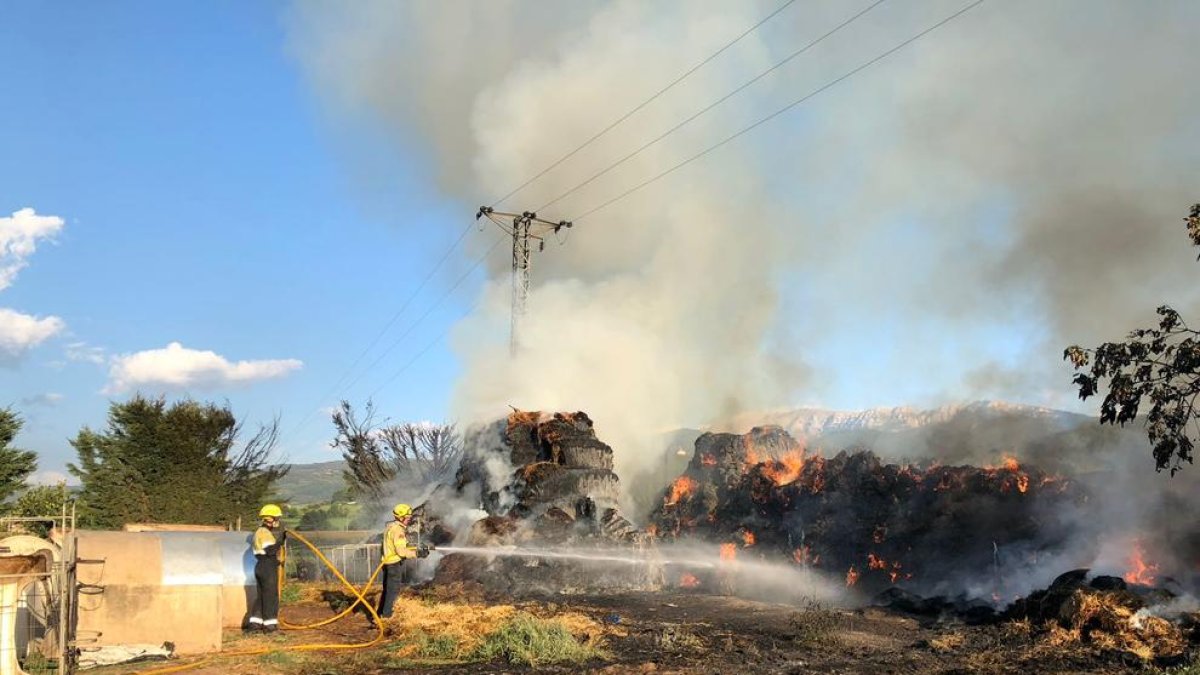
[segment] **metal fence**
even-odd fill
[[[321,552],[339,571],[349,582],[359,585],[365,583],[380,563],[381,551],[381,544],[348,544],[332,547],[318,547]],[[337,582],[336,577],[309,549],[296,546],[289,546],[285,567],[285,572],[288,579],[304,581]]]

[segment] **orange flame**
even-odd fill
[[[1011,472],[1016,472],[1020,470],[1020,466],[1018,461],[1014,457],[1006,456],[1003,460],[1003,468]]]
[[[1145,550],[1142,542],[1138,540],[1133,543],[1133,550],[1129,558],[1130,569],[1124,575],[1125,582],[1142,585],[1151,585],[1155,583],[1158,571],[1158,565],[1146,562]]]
[[[697,588],[700,584],[700,580],[694,575],[685,571],[681,576],[679,583],[679,587],[687,589]]]
[[[778,460],[769,460],[763,468],[763,473],[778,486],[783,486],[794,482],[801,476],[805,461],[802,451],[790,451]]]
[[[701,465],[705,467],[712,467],[716,466],[717,462],[716,458],[712,454],[704,453],[701,457]]]
[[[810,550],[808,546],[807,545],[799,547],[793,551],[793,558],[797,564],[805,565],[809,563]]]
[[[860,576],[860,574],[853,565],[851,566],[846,574],[845,582],[847,587],[854,586],[857,582]]]
[[[646,531],[648,535],[653,538],[658,536],[658,525],[651,523],[646,527]]]
[[[743,540],[743,547],[749,547],[755,545],[756,541],[756,537],[752,531],[746,530],[741,531],[741,536]]]
[[[755,466],[762,466],[762,473],[776,485],[781,486],[795,482],[801,476],[806,460],[803,447],[789,451],[778,459],[760,452],[746,435],[743,441],[746,450],[744,471],[748,471]]]
[[[668,506],[677,504],[683,498],[693,495],[697,488],[697,483],[691,478],[685,475],[679,477],[672,483],[669,495],[668,495],[663,505]]]
[[[720,559],[723,561],[731,561],[736,558],[737,550],[736,544],[732,543],[724,543],[720,545]]]
[[[886,569],[888,565],[887,561],[876,556],[871,552],[868,556],[868,568],[874,570],[879,570]]]
[[[1027,492],[1029,485],[1029,479],[1028,475],[1022,473],[1017,476],[1017,487],[1019,492],[1023,494]]]

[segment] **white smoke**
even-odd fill
[[[652,432],[719,422],[738,412],[789,403],[802,394],[852,388],[931,398],[1023,392],[1031,399],[1070,388],[1061,347],[1118,337],[1167,300],[1186,310],[1197,306],[1194,262],[1178,220],[1193,201],[1200,136],[1193,36],[1200,4],[1077,2],[989,2],[782,118],[577,224],[563,247],[552,239],[534,261],[534,283],[519,356],[508,358],[508,256],[492,256],[480,308],[455,331],[454,345],[465,363],[453,406],[463,421],[494,419],[508,408],[587,411],[616,452],[618,473],[662,462]],[[468,214],[541,170],[772,10],[774,3],[669,2],[553,3],[506,1],[301,3],[292,20],[293,49],[332,108],[351,120],[384,128],[398,146],[428,156],[442,186]],[[965,4],[888,2],[803,58],[540,214],[552,220],[572,218],[900,42]],[[539,207],[858,10],[837,1],[798,3],[584,152],[500,206],[520,211]],[[479,236],[473,256],[493,241]]]

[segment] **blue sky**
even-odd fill
[[[470,218],[439,198],[423,178],[418,162],[372,142],[368,129],[357,139],[322,123],[322,111],[287,52],[280,5],[229,1],[198,3],[9,3],[0,22],[0,78],[10,103],[0,108],[0,216],[28,207],[66,221],[53,240],[41,240],[12,286],[0,292],[0,305],[30,315],[59,317],[66,327],[0,371],[0,403],[14,406],[28,419],[19,444],[40,453],[43,470],[59,471],[74,455],[67,441],[81,425],[102,426],[108,401],[128,392],[100,393],[108,386],[110,359],[179,342],[187,349],[211,350],[229,361],[298,359],[303,365],[281,377],[194,390],[195,398],[227,399],[250,422],[281,414],[287,456],[299,462],[333,458],[320,448],[330,437],[328,420],[316,411],[331,387],[435,262],[430,250],[444,251]],[[376,398],[382,409],[420,420],[441,418],[456,366],[441,343]],[[363,398],[463,312],[473,284],[466,285],[416,329],[348,394]],[[370,149],[394,196],[386,202],[356,194],[345,165],[346,147]],[[398,323],[419,315],[461,272],[456,257]],[[427,226],[400,231],[400,219],[427,221]],[[390,344],[401,331],[393,330],[381,343]]]

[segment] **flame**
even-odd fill
[[[1016,472],[1020,470],[1020,466],[1018,460],[1011,456],[1007,456],[1003,458],[1003,468],[1011,472]]]
[[[854,586],[857,582],[860,576],[860,574],[853,565],[851,566],[846,574],[845,583],[847,587]]]
[[[696,588],[700,585],[700,580],[694,575],[685,571],[680,577],[679,586],[681,588],[689,589]]]
[[[731,561],[736,558],[737,548],[735,543],[723,543],[720,547],[720,559],[723,561]]]
[[[1025,474],[1022,473],[1017,476],[1017,482],[1016,484],[1019,492],[1023,494],[1027,492],[1029,485],[1029,477]]]
[[[691,496],[697,490],[697,483],[691,478],[685,475],[676,479],[672,484],[669,493],[664,502],[665,507],[677,504],[682,498]]]
[[[1125,582],[1142,585],[1154,585],[1158,571],[1158,565],[1153,563],[1147,563],[1144,546],[1141,540],[1136,540],[1133,545],[1133,550],[1130,555],[1129,560],[1130,569],[1124,575]]]
[[[798,548],[793,551],[793,558],[797,564],[804,565],[809,564],[810,560],[810,551],[809,546],[805,545]]]
[[[741,531],[741,536],[743,540],[743,547],[749,547],[755,545],[756,541],[756,537],[752,531],[746,530]]]
[[[799,479],[803,471],[806,459],[803,447],[789,451],[781,457],[776,458],[761,452],[757,449],[747,435],[743,441],[745,448],[745,465],[744,472],[748,472],[753,467],[762,466],[762,473],[777,486],[789,485]]]
[[[704,467],[712,467],[716,466],[717,462],[716,458],[712,454],[708,453],[704,453],[701,457],[701,465]]]
[[[876,556],[872,553],[868,553],[868,569],[877,570],[886,569],[888,565],[887,561]]]
[[[646,531],[649,536],[653,538],[657,537],[658,533],[658,525],[651,523],[646,527]]]
[[[805,459],[802,451],[790,451],[780,458],[769,460],[763,468],[763,473],[778,486],[782,486],[795,482],[800,476],[804,467]]]

